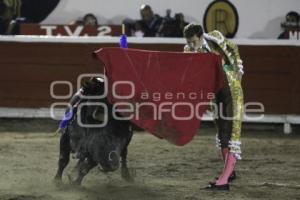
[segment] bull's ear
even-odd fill
[[[105,120],[105,116],[106,118],[105,114],[106,114],[103,109],[102,107],[98,107],[100,108],[96,108],[93,113],[92,116],[94,120],[102,122],[106,121]]]

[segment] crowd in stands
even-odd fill
[[[0,35],[12,35],[19,34],[20,30],[20,24],[25,23],[39,23],[49,15],[58,3],[60,0],[42,0],[44,1],[36,0],[0,0]],[[126,19],[122,22],[126,25],[126,32],[128,36],[153,37],[182,37],[184,26],[188,24],[184,19],[184,15],[181,13],[177,13],[172,17],[169,8],[166,12],[166,16],[162,17],[154,13],[152,9],[149,5],[141,5],[140,12],[141,19]],[[90,13],[70,23],[70,25],[82,25],[84,26],[89,25],[98,26],[98,22],[97,18],[94,14]]]
[[[47,17],[54,9],[58,4],[60,0],[0,0],[0,35],[12,35],[19,34],[20,30],[20,24],[25,23],[39,23]],[[129,36],[144,37],[183,37],[183,29],[188,23],[186,22],[182,13],[175,13],[173,17],[170,9],[166,9],[166,15],[163,17],[155,13],[149,5],[142,5],[139,10],[140,14],[140,19],[129,19],[131,18],[124,19],[123,24],[125,24],[126,30],[126,34]],[[278,37],[278,39],[290,39],[291,35],[294,37],[294,33],[297,33],[298,37],[296,38],[300,39],[299,33],[300,31],[300,18],[298,13],[294,11],[290,11],[285,17],[285,21],[281,25],[283,32]],[[96,15],[89,13],[75,21],[71,22],[70,25],[79,25],[88,26],[86,25],[99,26]]]
[[[149,5],[142,5],[140,9],[140,13],[141,19],[139,20],[125,19],[123,23],[125,24],[126,28],[126,34],[130,36],[154,37],[183,37],[183,30],[184,26],[188,24],[185,20],[183,13],[176,13],[173,18],[171,15],[171,10],[168,9],[166,12],[166,16],[162,17],[154,13],[152,9]]]
[[[183,28],[188,24],[184,19],[184,15],[181,13],[177,13],[171,18],[171,10],[168,9],[166,12],[166,16],[162,17],[154,13],[152,9],[149,5],[142,5],[140,9],[140,13],[141,19],[136,20],[127,18],[123,22],[126,28],[126,33],[128,36],[147,37],[183,37]],[[90,13],[81,18],[69,24],[74,25],[90,25],[97,26],[98,22],[96,16]]]

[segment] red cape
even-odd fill
[[[207,109],[207,105],[211,100],[216,92],[223,87],[224,81],[224,73],[221,64],[220,56],[209,53],[204,54],[196,53],[183,53],[167,52],[149,51],[133,49],[111,48],[104,48],[95,52],[97,57],[105,65],[105,72],[108,79],[108,100],[113,104],[124,102],[133,106],[136,111],[129,113],[125,111],[119,112],[124,116],[132,116],[131,121],[152,134],[160,138],[163,138],[177,145],[184,145],[191,141],[199,128],[202,115]],[[129,81],[132,85],[127,82],[117,84],[114,90],[117,96],[112,94],[113,84],[119,81]],[[120,96],[129,96],[131,97],[123,100]],[[130,106],[117,106],[125,109]],[[179,117],[188,117],[185,120],[179,119]]]

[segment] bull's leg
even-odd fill
[[[58,169],[54,179],[58,181],[61,181],[62,177],[63,171],[68,164],[70,159],[70,153],[71,149],[70,144],[70,138],[69,133],[65,132],[61,135],[60,142],[60,152],[58,164]]]
[[[80,185],[85,175],[88,174],[89,171],[97,165],[97,163],[92,160],[87,158],[88,159],[83,160],[79,160],[79,161],[75,169],[76,173],[75,179],[70,176],[69,177],[71,184],[78,185]]]
[[[124,180],[128,182],[134,182],[134,180],[132,176],[129,171],[128,167],[127,166],[127,146],[121,153],[122,164],[121,165],[121,175]]]

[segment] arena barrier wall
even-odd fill
[[[55,95],[67,95],[69,92],[74,93],[76,90],[77,79],[80,74],[91,73],[103,73],[103,68],[97,61],[92,58],[92,52],[103,47],[107,47],[118,46],[119,37],[60,37],[26,36],[0,36],[0,65],[1,69],[0,78],[0,117],[49,117],[49,108],[53,102],[66,103],[69,98],[61,99],[55,99],[50,96],[50,86],[53,81],[67,81],[71,83],[74,89],[71,92],[68,85],[63,83],[55,86]],[[300,123],[300,41],[266,40],[258,40],[240,39],[242,40],[232,40],[239,45],[240,53],[243,60],[245,73],[242,83],[246,102],[261,102],[265,108],[265,116],[258,121],[262,122]],[[185,42],[183,39],[161,38],[128,38],[129,47],[141,49],[165,51],[182,51]],[[266,118],[267,115],[272,118]],[[257,121],[249,119],[248,121]],[[207,119],[211,119],[208,115]]]

